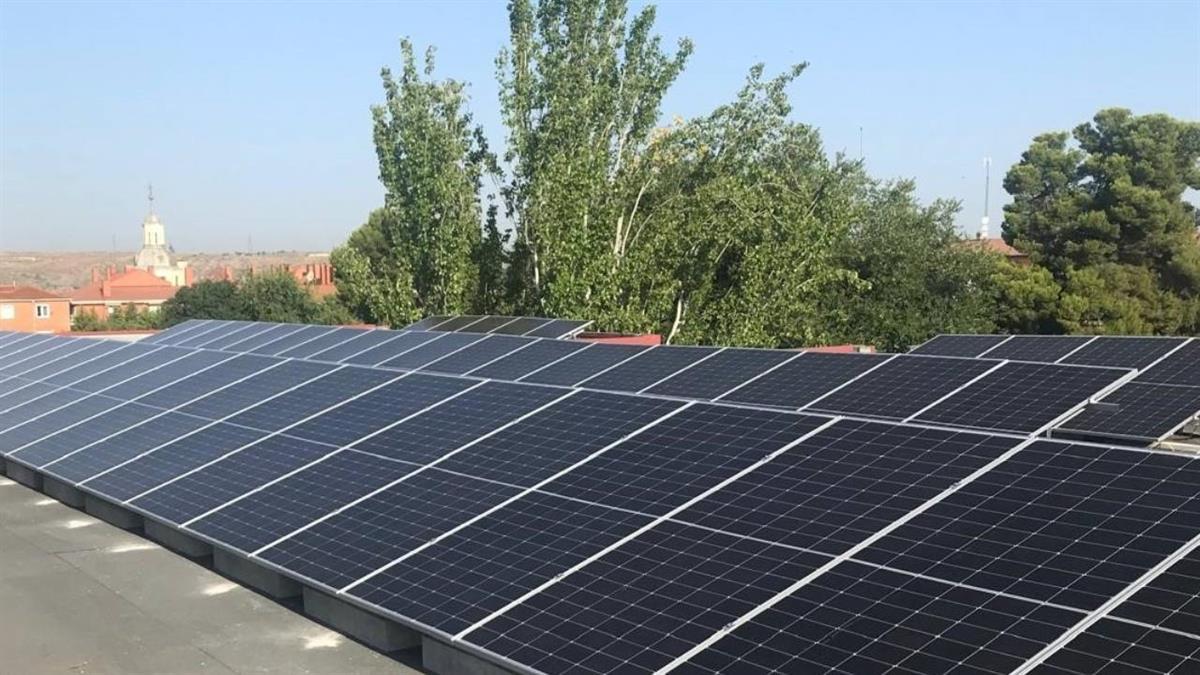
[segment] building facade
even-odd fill
[[[74,291],[70,300],[72,318],[84,312],[103,320],[120,308],[131,306],[140,311],[157,312],[165,302],[174,296],[177,286],[145,269],[128,266],[118,273],[112,266],[102,274],[94,269],[92,275],[92,282]],[[191,269],[186,269],[184,285],[191,285]]]
[[[71,323],[70,299],[31,286],[2,285],[0,289],[0,330],[28,332],[69,332]]]

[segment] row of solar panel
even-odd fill
[[[1200,465],[1186,458],[1138,451],[997,436],[632,396],[156,346],[57,339],[53,346],[5,335],[0,349],[0,454],[421,628],[456,638],[520,667],[549,672],[652,672],[667,665],[694,672],[792,672],[811,668],[877,673],[894,667],[921,672],[1007,672],[1038,652],[1148,571],[1200,540]],[[1164,672],[1197,666],[1194,591],[1164,595],[1157,585],[1164,575],[1052,656],[1049,665],[1070,668],[1101,653],[1091,643],[1115,639],[1123,659]],[[1170,641],[1177,663],[1170,667],[1160,647]]]
[[[459,332],[514,335],[560,339],[572,337],[587,328],[592,322],[576,320],[494,315],[439,315],[424,318],[406,327],[405,330],[414,330],[444,332]]]
[[[1200,414],[1200,339],[1160,337],[985,335],[939,335],[914,349],[912,353],[984,358],[1006,358],[1037,362],[1069,363],[1130,368],[1142,371],[1132,380],[1099,399],[1099,405],[1091,406],[1059,425],[1057,434],[1084,437],[1102,437],[1152,443],[1166,437]]]
[[[723,402],[1020,433],[1041,430],[1128,374],[1120,369],[899,355],[837,354],[756,349],[622,345],[513,337],[300,327],[292,324],[228,324],[187,326],[155,343],[277,355],[349,364],[450,373],[492,379]]]

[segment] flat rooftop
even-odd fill
[[[119,529],[0,475],[0,651],[6,672],[22,673],[135,674],[228,673],[285,674],[409,674],[421,672],[360,644],[140,536]]]

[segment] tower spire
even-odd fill
[[[148,183],[148,196],[149,210],[150,214],[154,214],[154,199],[153,188],[152,183]]]

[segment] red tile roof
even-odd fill
[[[127,268],[125,271],[94,282],[73,291],[71,301],[77,303],[115,302],[136,303],[159,303],[173,297],[177,289],[166,281],[145,270],[138,268]]]
[[[14,285],[0,285],[0,300],[23,300],[27,301],[44,300],[64,300],[68,298],[35,287],[27,286],[18,286]]]

